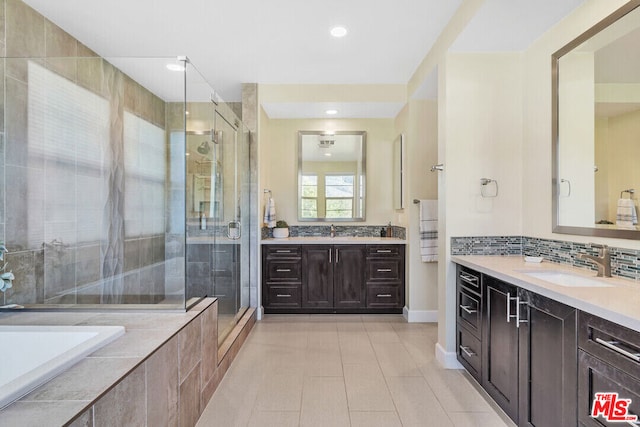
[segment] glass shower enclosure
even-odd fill
[[[223,102],[187,58],[104,58],[93,55],[84,57],[3,57],[2,93],[5,101],[0,132],[0,240],[8,248],[0,267],[14,275],[12,286],[0,293],[0,309],[144,309],[185,310],[191,302],[208,295],[219,298],[220,331],[228,330],[249,305],[249,182],[249,134],[241,120],[241,104]]]

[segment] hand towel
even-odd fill
[[[438,262],[438,200],[420,200],[420,222],[419,226],[420,236],[420,250],[422,262]]]
[[[622,198],[618,200],[617,207],[616,225],[623,227],[632,227],[638,223],[637,214],[634,200],[630,199]]]
[[[267,202],[265,206],[265,210],[263,222],[265,223],[268,228],[274,228],[276,225],[276,214],[275,203],[274,198],[270,197]]]

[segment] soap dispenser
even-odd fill
[[[386,237],[393,237],[393,232],[391,224],[391,222],[389,222],[386,231]]]

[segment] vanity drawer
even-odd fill
[[[578,346],[587,352],[612,365],[637,378],[640,378],[640,332],[632,330],[612,322],[584,312],[579,312]]]
[[[384,259],[386,258],[379,259],[369,259],[367,263],[367,280],[401,280],[401,269],[403,266],[400,259]]]
[[[457,359],[479,383],[481,380],[481,341],[467,330],[467,329],[458,325],[457,332]]]
[[[301,308],[301,297],[300,286],[288,286],[285,284],[268,284],[266,291],[266,306],[273,308]]]
[[[301,272],[301,260],[277,259],[268,259],[265,267],[266,273],[266,281],[301,281],[302,277]]]
[[[464,287],[459,289],[458,296],[457,321],[464,326],[477,337],[480,338],[482,321],[481,320],[481,301],[480,297],[471,292],[465,291]]]
[[[298,245],[267,245],[263,247],[268,257],[301,257],[301,247]]]
[[[403,306],[402,289],[400,285],[386,284],[384,285],[367,285],[367,307],[373,308],[378,307],[399,307]]]
[[[457,280],[458,288],[464,287],[478,294],[478,295],[482,295],[481,277],[480,273],[474,270],[458,265],[457,272]]]
[[[399,257],[404,246],[400,245],[367,245],[367,256],[372,257]]]

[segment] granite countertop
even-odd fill
[[[594,271],[544,261],[540,263],[533,263],[525,262],[523,256],[452,256],[452,261],[462,265],[560,302],[635,330],[640,332],[640,283],[635,281],[616,277],[608,278],[596,278]],[[601,281],[606,287],[561,286],[526,274],[528,272],[543,272],[541,271],[567,273],[589,281]]]
[[[392,237],[365,237],[343,236],[330,237],[328,236],[304,236],[302,237],[274,238],[269,238],[261,240],[261,244],[326,244],[406,244],[406,240]]]

